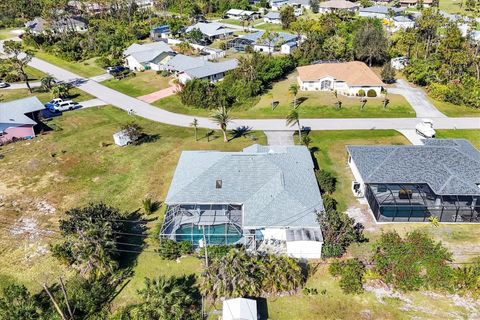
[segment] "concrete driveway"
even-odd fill
[[[433,118],[446,117],[445,115],[436,109],[436,108],[430,101],[423,90],[418,88],[412,87],[407,81],[400,79],[396,82],[395,88],[388,89],[388,92],[403,95],[411,105],[416,112],[417,118]]]
[[[194,118],[198,119],[199,127],[214,129],[219,128],[209,118],[205,118],[174,113],[158,108],[138,99],[134,98],[102,85],[92,80],[84,79],[77,75],[37,58],[33,58],[30,65],[63,81],[74,81],[78,88],[92,95],[106,103],[127,111],[131,109],[137,115],[155,121],[178,126],[189,127]],[[312,130],[359,130],[382,129],[413,129],[418,122],[417,118],[357,118],[355,119],[301,119],[301,125]],[[296,127],[287,127],[284,119],[234,119],[228,128],[245,126],[255,130],[270,130],[293,131]],[[428,115],[434,120],[436,129],[480,129],[480,118],[448,118],[438,112],[438,118]]]

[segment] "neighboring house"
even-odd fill
[[[301,91],[336,91],[341,94],[349,96],[357,96],[362,89],[366,94],[371,90],[375,91],[376,96],[380,95],[384,85],[380,78],[364,63],[359,61],[350,61],[352,62],[334,63],[324,63],[298,67],[298,83]]]
[[[406,16],[399,15],[394,17],[389,21],[389,25],[388,30],[391,32],[395,32],[402,29],[413,28],[415,25],[415,21],[410,18]]]
[[[245,51],[246,47],[251,47],[254,51],[271,53],[275,52],[279,52],[285,54],[290,54],[294,48],[296,48],[299,37],[296,35],[280,32],[277,37],[271,40],[271,41],[262,37],[266,31],[258,31],[256,32],[240,36],[228,42],[227,45],[228,48],[232,48],[238,51]]]
[[[68,1],[67,6],[68,11],[72,11],[80,13],[80,12],[84,12],[90,14],[97,14],[107,12],[109,9],[107,5],[98,3],[97,2],[73,1]]]
[[[354,13],[354,12],[358,11],[359,5],[355,3],[349,1],[341,0],[330,0],[328,1],[320,2],[319,7],[319,12],[326,13],[343,11],[344,12],[350,12]]]
[[[320,258],[323,241],[322,234],[317,219],[317,213],[323,211],[323,204],[314,172],[314,165],[309,150],[304,146],[267,146],[253,145],[239,152],[197,151],[183,151],[181,155],[165,201],[167,208],[160,235],[176,241],[190,241],[195,246],[203,246],[204,240],[211,245],[225,245],[244,244],[248,249],[255,250],[259,245],[274,242],[277,249],[297,258]]]
[[[458,27],[463,37],[468,37],[475,41],[480,41],[480,31],[472,29],[471,26],[466,23],[462,23],[458,25]]]
[[[50,23],[41,17],[37,17],[32,20],[25,23],[26,30],[33,34],[42,34],[48,31],[55,33],[63,33],[68,31],[75,32],[83,32],[87,31],[88,27],[87,21],[80,17],[72,16],[55,20]]]
[[[203,35],[206,40],[212,41],[223,38],[233,35],[234,30],[227,27],[221,24],[214,22],[199,22],[195,24],[186,28],[186,34],[194,29],[199,29]]]
[[[154,1],[152,0],[134,0],[135,3],[139,9],[148,9],[153,8],[154,4]]]
[[[233,299],[227,299],[223,301],[222,316],[221,320],[257,320],[259,319],[257,311],[257,304],[256,300],[243,298],[235,298]]]
[[[155,43],[141,44],[133,44],[127,48],[124,52],[125,61],[128,68],[133,71],[139,71],[152,69],[157,71],[160,70],[160,66],[175,55],[175,53],[166,43],[162,42],[153,42]]]
[[[391,65],[394,69],[399,70],[401,70],[405,68],[405,66],[407,66],[409,62],[409,59],[406,57],[397,57],[391,59]]]
[[[306,9],[310,9],[310,0],[271,0],[270,2],[270,6],[273,11],[280,11],[282,7],[286,5],[291,6],[293,7],[295,11],[294,12],[296,16],[299,16],[303,14],[303,10]]]
[[[236,69],[238,65],[238,61],[235,59],[214,63],[208,61],[202,66],[185,70],[177,75],[180,82],[184,84],[188,81],[194,79],[207,80],[213,83],[222,80],[227,72]]]
[[[281,21],[280,12],[276,11],[271,11],[264,15],[263,19],[265,23],[275,24],[279,24],[283,23]]]
[[[38,117],[38,112],[45,109],[44,105],[39,101],[37,97],[29,97],[8,102],[0,103],[0,144],[11,140],[15,138],[29,138],[35,136],[34,128],[37,124],[36,120]]]
[[[434,0],[399,0],[401,6],[404,7],[415,7],[419,5],[420,4],[425,7],[429,7],[432,5],[433,1]]]
[[[169,25],[162,25],[152,28],[150,31],[150,37],[152,40],[153,41],[163,41],[167,39],[171,33]]]
[[[225,14],[228,18],[233,19],[239,20],[244,19],[250,19],[254,20],[260,18],[260,13],[258,12],[236,9],[230,9]]]
[[[429,217],[434,217],[443,222],[480,222],[480,152],[465,139],[426,139],[425,145],[405,146],[397,145],[375,146],[347,146],[347,151],[349,155],[348,162],[355,178],[352,188],[356,197],[365,197],[377,221],[382,222],[428,221]]]
[[[390,7],[384,6],[380,6],[376,5],[371,7],[361,8],[359,10],[359,15],[362,17],[366,17],[384,19],[388,19],[388,18],[400,15],[404,10],[403,8]]]

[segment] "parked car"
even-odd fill
[[[56,110],[54,108],[54,106],[55,106],[64,101],[62,100],[64,99],[58,98],[54,98],[56,99],[52,99],[49,103],[48,101],[45,105],[45,107],[48,109],[52,111]]]
[[[423,119],[421,120],[423,121],[416,125],[416,133],[426,138],[434,138],[436,133],[436,132],[433,128],[433,121],[429,119]]]
[[[58,112],[62,112],[64,111],[76,109],[81,107],[81,105],[76,102],[69,100],[67,101],[63,101],[57,104],[58,105],[53,105],[53,109]]]
[[[5,88],[9,86],[9,84],[4,82],[0,82],[0,88]]]

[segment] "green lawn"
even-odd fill
[[[135,76],[128,77],[121,80],[111,79],[102,82],[103,85],[131,96],[136,97],[148,94],[169,87],[169,81],[172,79],[169,77],[164,77],[158,74],[154,71],[135,72]]]
[[[96,58],[92,58],[84,61],[80,61],[76,62],[67,61],[54,55],[41,50],[36,50],[35,55],[37,58],[41,59],[58,66],[83,77],[91,77],[103,74],[106,72],[104,69],[99,66],[95,63]]]
[[[357,97],[338,96],[342,103],[342,109],[337,109],[334,104],[336,100],[332,92],[304,92],[300,91],[297,97],[298,101],[303,100],[298,108],[301,118],[378,118],[401,117],[415,117],[415,112],[409,104],[401,95],[389,94],[390,103],[387,108],[383,108],[383,98],[367,98],[368,100],[363,111],[360,107],[360,99]],[[291,110],[292,96],[288,94],[288,88],[294,81],[291,76],[290,79],[280,81],[274,84],[272,89],[261,97],[253,99],[251,103],[243,107],[236,107],[232,109],[231,113],[234,118],[275,118],[284,119],[287,114]],[[155,106],[174,112],[202,116],[208,116],[210,112],[207,110],[185,106],[181,102],[177,95],[164,99],[160,100],[154,103]],[[279,103],[275,110],[271,109],[272,95],[274,100]]]
[[[255,28],[263,30],[266,30],[274,32],[284,32],[288,33],[291,31],[283,29],[282,25],[280,24],[263,23],[263,24],[255,26]]]
[[[193,129],[169,126],[130,116],[125,112],[113,107],[103,107],[68,112],[47,124],[56,130],[27,142],[20,142],[0,148],[0,152],[6,156],[0,162],[0,194],[5,197],[4,206],[0,206],[0,215],[7,221],[29,218],[35,221],[35,227],[55,230],[59,218],[66,209],[93,201],[104,201],[125,210],[141,209],[141,200],[147,195],[160,201],[164,199],[180,154],[182,150],[201,150],[206,149],[231,151],[238,150],[257,142],[265,145],[266,139],[262,132],[254,132],[259,141],[253,141],[249,138],[240,138],[224,143],[219,130],[209,143],[205,137],[206,130],[199,129],[199,142],[194,141]],[[13,237],[9,231],[10,225],[0,229],[0,281],[20,281],[33,289],[38,289],[40,285],[39,279],[58,279],[58,275],[65,273],[65,269],[43,251],[52,239],[39,235],[29,240],[24,233]],[[155,255],[146,252],[140,256],[135,271],[135,276],[126,288],[126,293],[119,296],[119,305],[132,298],[145,276],[157,276],[160,271],[170,274],[175,274],[195,272],[199,262],[192,258],[182,260],[181,264],[163,262]],[[133,120],[143,127],[146,133],[157,138],[154,142],[121,148],[113,144],[112,136],[122,125]],[[40,214],[36,208],[39,201],[44,201],[56,208],[56,212],[52,214]],[[156,220],[151,222],[152,227],[160,222]],[[16,201],[15,205],[10,205],[11,201]]]
[[[26,70],[28,77],[29,80],[32,81],[39,81],[42,77],[46,75],[45,73],[39,70],[29,66],[27,66]]]
[[[436,137],[439,138],[463,138],[469,140],[479,151],[480,149],[480,129],[476,130],[458,129],[456,130],[436,130]]]
[[[11,38],[17,36],[11,32],[11,31],[15,29],[16,28],[7,28],[5,29],[0,29],[0,40],[3,40]]]
[[[434,98],[429,98],[430,100],[435,106],[439,111],[443,113],[449,117],[480,117],[480,108],[474,109],[476,108],[472,108],[462,105],[455,105],[451,103],[441,101],[433,99]]]
[[[30,94],[27,89],[14,89],[0,90],[0,96],[5,102],[31,96],[37,96],[41,102],[45,103],[51,100],[52,98],[51,94],[47,92],[42,92],[37,88],[33,88],[33,92]],[[88,100],[93,99],[93,97],[85,92],[76,88],[70,89],[70,99],[75,101],[80,102]]]
[[[465,2],[462,0],[439,0],[439,8],[449,13],[463,14],[467,13],[466,12],[462,6],[462,2]]]

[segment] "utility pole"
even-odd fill
[[[205,255],[205,265],[207,269],[209,265],[208,264],[208,246],[206,241],[205,230],[205,225],[202,226],[203,232],[203,239]]]
[[[67,307],[68,312],[70,317],[70,319],[74,319],[73,313],[71,308],[70,305],[67,294],[62,277],[60,277],[60,281],[61,287],[65,300]]]

